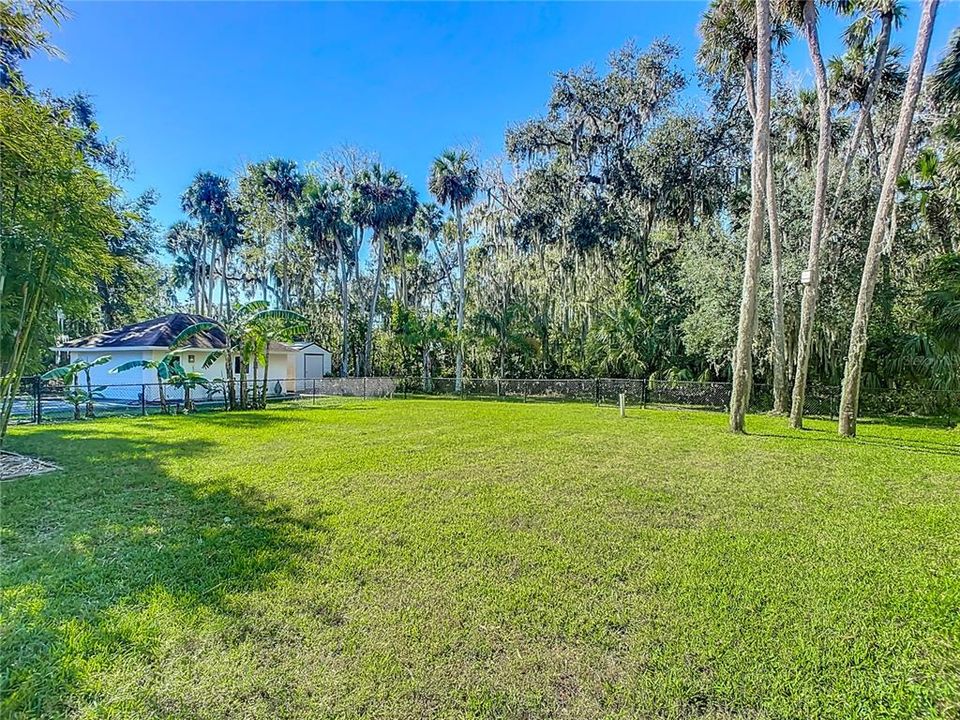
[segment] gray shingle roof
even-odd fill
[[[59,347],[75,349],[90,348],[157,347],[169,347],[178,335],[185,329],[193,324],[211,320],[204,316],[181,313],[171,314],[85,337],[64,342]],[[225,337],[220,327],[215,327],[210,330],[196,334],[183,347],[207,349],[219,349],[225,347]]]

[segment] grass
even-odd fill
[[[584,405],[397,400],[330,402],[316,408],[170,418],[123,419],[14,429],[10,449],[55,461],[63,471],[2,485],[3,717],[246,718],[591,718],[873,718],[960,717],[960,431],[910,425],[861,424],[857,441],[837,439],[832,423],[814,422],[807,432],[789,431],[781,418],[749,417],[749,436],[730,435],[724,415],[646,409],[620,420],[615,409]]]

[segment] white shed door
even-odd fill
[[[304,378],[309,379],[318,378],[322,378],[324,374],[323,353],[311,353],[304,355]]]

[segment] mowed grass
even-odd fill
[[[316,408],[170,418],[123,419],[15,429],[10,448],[56,461],[64,470],[2,485],[3,595],[3,717],[246,718],[889,718],[960,717],[960,430],[862,423],[856,442],[837,439],[832,422],[813,422],[807,432],[788,431],[784,419],[751,416],[746,437],[729,434],[723,414],[635,409],[623,420],[612,407],[431,400],[328,402]]]

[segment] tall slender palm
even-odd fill
[[[952,32],[948,41],[948,47],[942,59],[939,63],[933,75],[933,89],[936,101],[943,104],[950,103],[960,103],[960,28],[955,28]]]
[[[875,216],[861,280],[851,332],[842,388],[838,430],[841,435],[855,436],[861,375],[867,342],[867,332],[874,292],[879,274],[881,249],[888,229],[895,202],[895,192],[912,126],[916,106],[921,90],[922,80],[939,0],[924,0],[918,33],[884,182]]]
[[[448,205],[455,215],[457,227],[457,245],[459,274],[457,317],[456,388],[458,392],[462,389],[463,367],[463,335],[466,287],[465,280],[466,273],[465,242],[463,227],[463,211],[473,201],[480,182],[480,174],[472,154],[465,150],[447,150],[433,161],[428,180],[428,188],[440,204]]]
[[[351,214],[358,225],[372,229],[372,240],[377,256],[369,306],[363,358],[364,374],[370,375],[373,367],[372,358],[373,329],[380,289],[384,260],[384,248],[385,234],[392,228],[410,223],[416,211],[417,203],[416,194],[397,171],[385,169],[380,164],[375,164],[368,169],[361,170],[353,180]]]
[[[756,108],[754,69],[756,42],[755,9],[750,2],[742,0],[713,0],[705,14],[699,28],[702,42],[696,57],[708,72],[719,73],[732,79],[741,75],[747,110],[755,120]],[[782,415],[786,409],[786,384],[788,376],[784,311],[784,290],[782,271],[782,243],[774,158],[772,149],[768,154],[768,165],[766,175],[766,200],[769,235],[772,288],[771,348],[773,383],[773,410]],[[789,27],[779,17],[771,16],[771,53],[779,53],[790,39]]]
[[[227,202],[222,211],[218,225],[218,236],[220,251],[220,274],[221,278],[220,295],[220,312],[229,322],[232,312],[232,304],[230,280],[230,268],[231,256],[237,252],[242,244],[240,206],[236,195],[232,193],[228,194]]]
[[[872,130],[871,111],[879,90],[883,83],[885,74],[892,75],[899,70],[898,66],[889,67],[890,41],[893,28],[900,25],[904,12],[902,5],[896,0],[863,0],[857,4],[861,16],[851,24],[846,35],[848,49],[844,56],[830,60],[831,83],[838,93],[846,96],[845,105],[857,104],[858,112],[853,134],[845,151],[839,177],[835,188],[833,205],[824,235],[825,242],[829,240],[829,233],[836,220],[848,177],[865,131],[869,126]],[[867,44],[871,27],[877,18],[880,23],[879,32],[874,42]],[[872,53],[872,65],[868,60]]]
[[[273,212],[272,203],[268,194],[267,171],[267,162],[248,163],[238,178],[237,187],[237,201],[243,217],[242,230],[243,252],[246,269],[245,282],[252,295],[259,294],[262,301],[267,301],[270,289],[270,240],[276,230],[277,219]],[[274,296],[279,305],[279,292]]]
[[[752,384],[752,349],[756,328],[757,296],[760,250],[764,228],[764,193],[769,160],[771,63],[771,21],[769,0],[756,0],[756,72],[755,95],[756,108],[753,126],[751,177],[751,211],[748,233],[737,340],[733,361],[733,383],[730,406],[730,428],[735,432],[743,432]]]
[[[200,313],[213,313],[213,290],[219,245],[227,241],[228,231],[236,234],[236,216],[231,204],[229,182],[227,178],[208,172],[199,172],[180,198],[183,211],[196,222],[200,230],[202,243],[199,252],[201,262],[197,266],[202,276],[195,278],[195,286],[198,296],[195,300],[195,312]]]
[[[263,190],[270,203],[275,219],[275,226],[279,232],[279,246],[276,264],[276,273],[280,286],[279,301],[282,309],[290,309],[290,290],[292,269],[289,254],[289,238],[291,226],[295,219],[296,206],[305,182],[303,175],[298,171],[296,162],[275,157],[263,164],[263,173],[260,179],[263,184]]]
[[[174,285],[179,288],[186,288],[190,297],[194,298],[194,308],[197,313],[198,293],[199,289],[197,285],[199,275],[198,268],[202,262],[200,255],[202,247],[202,237],[197,227],[185,220],[181,220],[174,223],[167,232],[165,238],[165,248],[174,258],[173,270],[174,280]]]
[[[831,148],[831,109],[829,83],[819,41],[817,9],[814,0],[804,0],[798,17],[794,18],[801,28],[806,41],[815,79],[818,112],[817,116],[818,136],[813,207],[811,221],[811,231],[807,262],[808,279],[803,292],[798,340],[798,345],[790,420],[792,426],[796,428],[802,427],[807,377],[812,346],[813,327],[820,282],[820,266],[821,246],[825,224],[828,185],[829,160]]]
[[[346,219],[346,205],[345,188],[338,182],[322,182],[310,177],[304,188],[298,219],[298,223],[309,239],[316,255],[336,257],[337,277],[340,290],[341,314],[341,330],[342,334],[340,372],[341,377],[347,376],[349,352],[349,315],[350,305],[349,286],[350,270],[353,259],[353,227]]]
[[[434,203],[422,203],[418,209],[415,221],[415,226],[424,238],[425,242],[432,244],[437,255],[441,270],[449,286],[451,297],[455,295],[455,290],[452,275],[439,241],[443,225],[443,213],[441,208]]]

